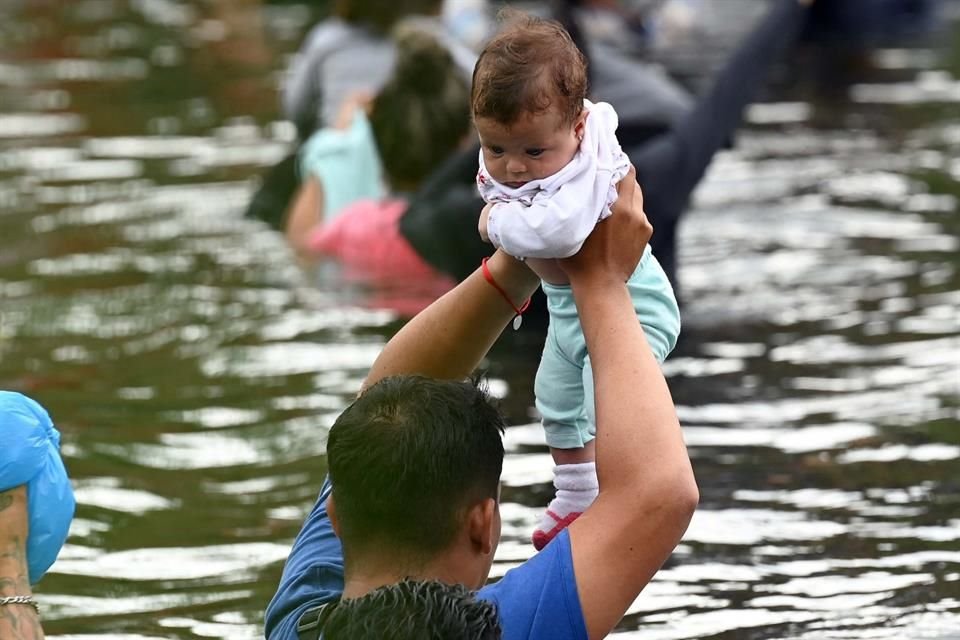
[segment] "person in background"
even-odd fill
[[[475,56],[445,30],[439,18],[443,0],[334,0],[332,15],[315,26],[307,36],[302,47],[295,57],[283,83],[282,106],[285,117],[294,123],[302,138],[306,139],[315,131],[335,124],[345,102],[358,94],[375,95],[391,76],[396,58],[396,47],[389,34],[400,21],[414,19],[419,28],[433,34],[450,52],[465,78],[469,78]]]
[[[831,2],[820,2],[813,9],[802,34],[804,63],[790,69],[790,80],[821,101],[844,103],[849,101],[851,85],[864,82],[871,83],[877,67],[873,54],[878,47],[894,49],[908,48],[919,45],[928,48],[940,29],[949,21],[941,20],[945,3],[940,0],[835,0]]]
[[[26,486],[21,486],[0,492],[0,638],[15,640],[38,640],[44,637],[39,614],[39,607],[33,597],[28,572],[27,552],[28,524]]]
[[[804,33],[804,38],[814,41],[836,43],[846,47],[867,49],[876,46],[901,46],[912,38],[928,34],[937,21],[942,0],[835,0],[820,3],[812,12]]]
[[[349,112],[344,119],[345,130],[326,130],[316,135],[329,141],[324,153],[316,153],[308,144],[304,151],[304,163],[310,175],[298,194],[287,217],[286,232],[290,246],[309,259],[332,258],[341,263],[350,278],[383,287],[404,286],[411,293],[432,294],[427,303],[456,284],[448,277],[433,270],[414,252],[399,231],[399,220],[406,208],[405,195],[416,190],[438,164],[470,140],[469,87],[448,49],[432,33],[421,30],[418,24],[405,23],[395,30],[396,59],[391,77],[372,100],[348,102]]]
[[[59,453],[60,435],[45,409],[34,400],[16,392],[0,391],[0,638],[43,638],[39,620],[39,606],[32,597],[31,586],[39,581],[56,559],[66,539],[75,509],[75,501],[71,485]]]
[[[443,0],[333,0],[330,15],[312,28],[286,73],[281,88],[282,114],[296,126],[298,141],[296,150],[265,172],[246,209],[245,216],[262,220],[279,230],[288,226],[286,217],[296,197],[309,188],[312,201],[321,204],[328,219],[349,202],[372,194],[371,188],[383,189],[371,176],[355,184],[338,169],[342,161],[357,163],[367,157],[357,143],[366,133],[363,122],[352,118],[355,106],[369,101],[391,77],[397,53],[391,32],[402,21],[414,24],[421,30],[431,34],[450,52],[464,80],[468,81],[476,56],[446,30],[439,17]],[[326,193],[316,190],[321,182],[326,182]],[[297,228],[293,236],[301,236],[302,228]],[[317,178],[317,182],[309,184],[310,177]]]
[[[291,550],[277,592],[266,611],[265,632],[270,640],[305,638],[410,640],[423,637],[531,639],[600,639],[609,633],[677,545],[696,507],[698,492],[669,390],[633,310],[626,282],[640,260],[652,230],[643,213],[643,199],[632,169],[619,185],[613,215],[596,227],[577,254],[558,263],[571,284],[596,376],[597,453],[600,493],[588,510],[541,551],[492,585],[485,586],[500,538],[499,481],[503,463],[502,418],[474,382],[465,381],[512,318],[516,305],[536,289],[540,279],[522,263],[497,250],[486,265],[411,320],[391,339],[371,368],[360,396],[336,421],[326,440],[329,477]],[[492,604],[498,628],[491,629],[491,609],[476,602]]]
[[[29,571],[27,567],[27,540],[29,528],[27,524],[27,488],[22,486],[0,492],[0,637],[22,640],[37,640],[44,637],[40,621],[40,609],[33,597],[30,587]]]

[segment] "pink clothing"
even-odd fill
[[[337,218],[313,230],[308,240],[308,249],[317,256],[332,258],[341,264],[348,279],[371,287],[378,295],[377,305],[391,308],[405,315],[413,315],[455,286],[454,280],[430,267],[414,250],[400,232],[399,221],[407,207],[407,201],[396,199],[362,200],[347,206]]]

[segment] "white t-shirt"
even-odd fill
[[[613,107],[606,103],[592,103],[585,99],[585,108],[588,112],[580,147],[573,159],[558,172],[545,178],[528,182],[519,188],[513,189],[494,180],[486,169],[481,150],[477,183],[480,194],[487,203],[496,203],[489,212],[487,231],[492,243],[516,258],[565,258],[575,254],[592,231],[596,223],[611,214],[611,207],[617,198],[616,184],[628,173],[630,162],[616,138],[618,119]]]

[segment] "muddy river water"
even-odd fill
[[[278,116],[276,87],[312,16],[305,5],[159,0],[80,0],[71,3],[6,1],[0,4],[0,387],[27,391],[47,405],[63,434],[63,451],[80,502],[67,547],[38,590],[47,632],[58,639],[256,638],[291,542],[325,475],[324,435],[401,319],[366,293],[321,283],[298,266],[277,234],[241,216],[259,173],[284,154],[295,133]],[[664,640],[699,638],[960,639],[960,30],[942,48],[880,49],[869,56],[870,73],[835,98],[819,102],[791,89],[750,110],[748,126],[714,164],[681,231],[685,335],[666,367],[701,487],[702,504],[677,552],[621,624],[624,637]],[[539,349],[536,336],[509,336],[492,354],[487,369],[510,417],[504,479],[504,537],[493,572],[497,576],[533,553],[528,534],[549,494],[550,460],[532,416],[532,378]]]

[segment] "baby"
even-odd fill
[[[483,49],[474,70],[471,106],[481,145],[477,185],[486,204],[479,222],[481,236],[513,256],[524,260],[541,278],[550,318],[545,347],[535,381],[536,402],[554,463],[555,496],[533,534],[533,545],[539,550],[582,513],[598,495],[594,445],[595,423],[592,371],[571,290],[555,260],[575,254],[598,222],[609,215],[617,196],[616,185],[629,171],[629,160],[616,140],[617,115],[609,104],[586,101],[587,72],[584,57],[563,28],[556,22],[519,14]],[[679,311],[670,282],[648,247],[628,283],[636,312],[655,355],[661,363],[675,345],[680,329]]]

